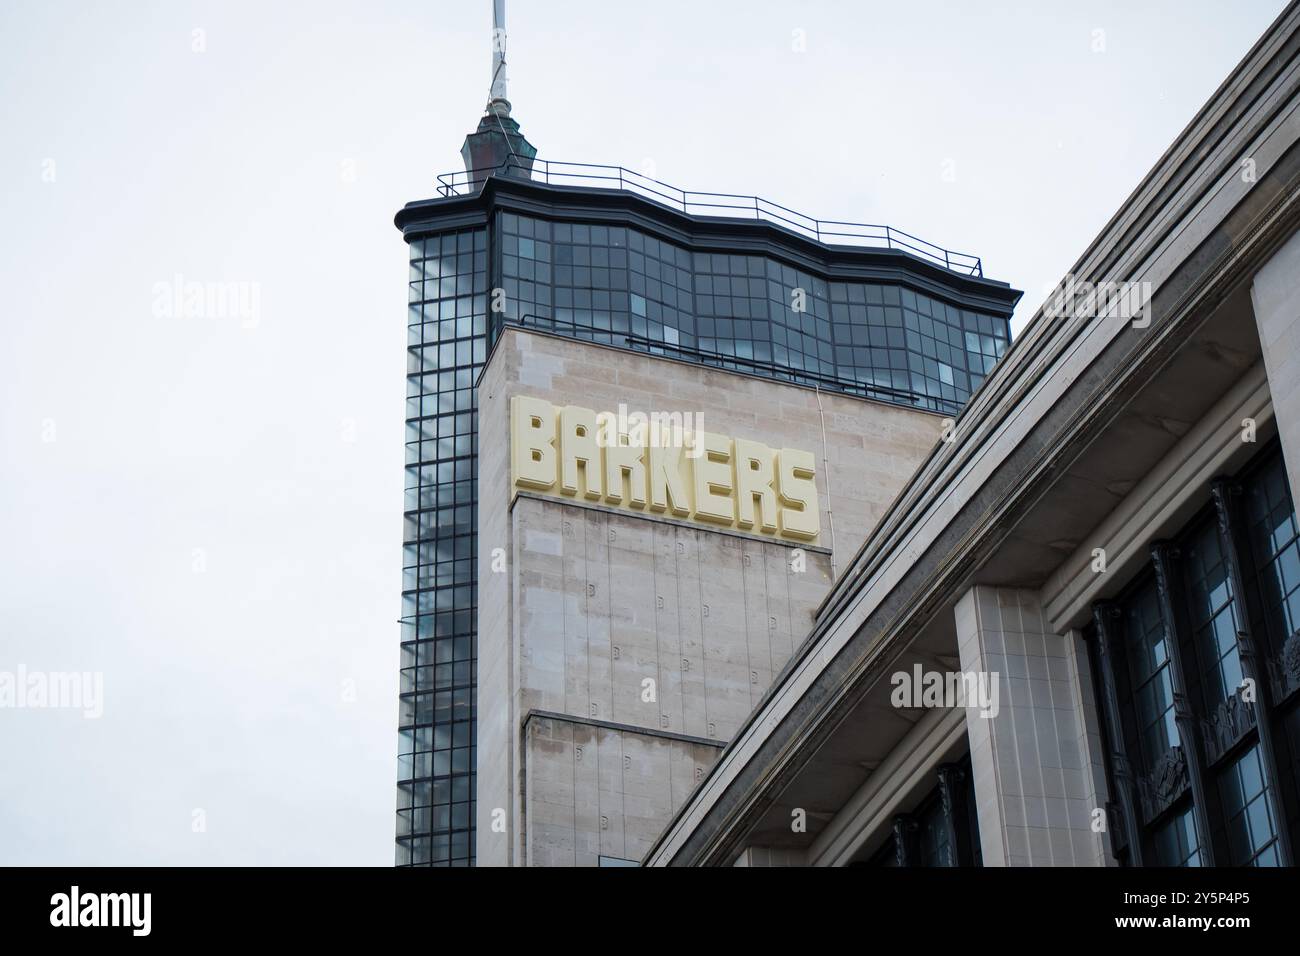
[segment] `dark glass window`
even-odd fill
[[[475,701],[477,405],[473,385],[487,355],[487,230],[448,232],[412,242],[408,345],[407,436],[401,666],[400,682],[397,859],[399,865],[466,866],[474,855],[476,714]]]
[[[1251,619],[1252,631],[1267,657],[1268,686],[1278,707],[1276,743],[1279,784],[1291,834],[1300,833],[1300,672],[1287,665],[1289,647],[1292,660],[1300,651],[1300,638],[1295,636],[1300,628],[1300,542],[1297,538],[1297,523],[1284,460],[1280,453],[1274,453],[1243,481],[1243,509],[1247,526]]]
[[[1176,867],[1197,867],[1201,865],[1200,842],[1195,817],[1189,804],[1171,814],[1168,820],[1155,829],[1153,837],[1157,865]]]
[[[1119,733],[1136,776],[1133,797],[1143,862],[1169,866],[1230,865],[1276,866],[1281,862],[1282,806],[1295,821],[1300,787],[1295,736],[1300,727],[1296,693],[1282,663],[1283,647],[1292,637],[1297,619],[1293,602],[1300,591],[1300,543],[1281,450],[1274,444],[1237,478],[1218,483],[1214,502],[1155,557],[1165,574],[1145,573],[1117,603],[1113,636],[1122,645],[1110,658],[1116,670],[1112,677],[1119,700],[1120,728],[1105,727],[1108,737]],[[1257,703],[1264,692],[1274,704],[1273,725],[1282,750],[1273,757],[1281,793],[1269,787]],[[1246,680],[1241,642],[1255,640],[1260,655],[1262,688]],[[1174,688],[1181,685],[1187,696],[1182,721],[1176,719]]]
[[[1228,862],[1234,865],[1276,866],[1280,863],[1277,854],[1277,828],[1266,792],[1258,746],[1253,746],[1219,775],[1219,787],[1224,816],[1226,820],[1230,856]]]
[[[1148,772],[1153,771],[1161,758],[1180,741],[1173,708],[1173,693],[1169,654],[1154,580],[1137,589],[1123,607],[1123,635],[1128,654],[1128,677],[1132,689],[1125,707],[1136,730],[1142,764]]]
[[[1288,488],[1286,469],[1279,453],[1265,463],[1244,486],[1245,507],[1251,550],[1259,586],[1262,609],[1256,627],[1274,655],[1280,655],[1286,641],[1300,629],[1300,541],[1297,537],[1296,515]]]
[[[829,282],[765,256],[689,252],[634,228],[549,222],[511,214],[502,214],[503,318],[588,340],[955,414],[1007,349],[1010,334],[1006,320],[967,310],[897,285]]]
[[[911,812],[898,815],[894,820],[889,838],[869,857],[851,864],[858,866],[887,867],[931,867],[982,866],[982,861],[972,773],[968,756],[959,763],[940,768],[940,780],[946,772],[950,788],[949,801],[944,800],[942,782],[927,794]]]
[[[1236,693],[1242,684],[1242,669],[1237,643],[1237,613],[1231,580],[1224,561],[1217,525],[1209,518],[1190,536],[1184,552],[1190,625],[1197,658],[1202,668],[1201,676],[1207,705],[1212,706]]]

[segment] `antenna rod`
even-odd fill
[[[523,135],[517,122],[510,115],[511,105],[507,99],[505,0],[493,0],[493,73],[490,97],[484,114],[480,119],[476,130],[467,136],[461,150],[470,185],[475,189],[481,188],[492,174],[530,180],[537,150]]]
[[[492,80],[489,106],[489,110],[500,115],[509,115],[510,106],[507,95],[505,0],[493,0],[493,39]]]

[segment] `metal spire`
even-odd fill
[[[500,115],[508,116],[510,112],[510,104],[507,98],[506,32],[505,17],[505,0],[493,0],[492,76],[491,89],[488,111]]]
[[[490,99],[476,130],[467,136],[461,151],[465,164],[468,182],[476,189],[492,175],[498,175],[530,180],[537,150],[523,135],[516,120],[511,117],[511,105],[507,98],[506,34],[504,0],[493,0],[493,69]]]

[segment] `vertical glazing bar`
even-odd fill
[[[948,867],[973,866],[969,847],[962,837],[964,831],[959,829],[958,820],[965,818],[966,812],[964,794],[965,770],[960,764],[944,764],[939,767],[938,771],[941,807],[948,845]]]
[[[1115,629],[1120,613],[1118,607],[1107,601],[1092,605],[1102,692],[1102,716],[1106,731],[1112,777],[1118,793],[1114,795],[1118,800],[1128,848],[1128,861],[1131,866],[1139,867],[1143,865],[1135,780],[1131,763],[1128,757],[1118,703],[1118,686],[1115,674],[1115,656],[1119,645]],[[1112,836],[1112,851],[1117,856],[1115,842]]]
[[[1186,665],[1182,652],[1182,642],[1185,626],[1178,617],[1173,594],[1177,587],[1175,575],[1177,571],[1179,554],[1177,547],[1169,542],[1155,542],[1150,549],[1155,571],[1157,592],[1170,667],[1175,719],[1189,775],[1194,804],[1193,811],[1198,828],[1202,865],[1214,866],[1213,832],[1210,827],[1207,782],[1201,735],[1187,694]]]
[[[910,814],[898,814],[893,819],[893,832],[896,860],[898,867],[909,867],[918,865],[915,836],[917,829],[917,824]]]

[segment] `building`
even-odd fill
[[[1300,816],[1300,542],[1294,503],[1300,448],[1300,237],[1300,5],[1291,4],[1160,160],[1013,344],[1007,330],[1020,293],[983,275],[982,263],[888,228],[816,221],[757,198],[685,192],[622,169],[541,161],[511,116],[498,44],[489,107],[465,146],[466,172],[440,177],[440,194],[397,213],[412,258],[398,863],[421,865],[999,866],[1292,865]]]
[[[1300,554],[1295,509],[1300,452],[1300,68],[1300,7],[1292,3],[1254,47],[1082,255],[1064,292],[1037,314],[958,418],[950,440],[937,443],[840,574],[789,661],[643,860],[649,865],[1293,865],[1300,818]]]
[[[493,99],[463,149],[467,170],[442,177],[438,198],[407,204],[396,217],[411,254],[398,837],[398,864],[624,864],[640,861],[748,718],[804,638],[834,581],[1009,345],[1009,320],[1020,293],[983,275],[981,262],[886,227],[819,222],[758,198],[684,192],[619,168],[541,162],[509,113],[503,44],[494,44]]]

